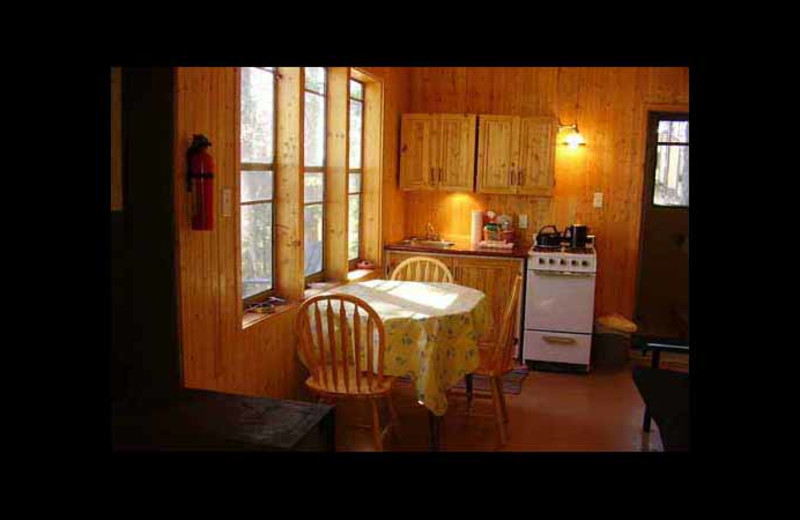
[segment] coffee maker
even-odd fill
[[[585,225],[574,224],[567,227],[564,232],[564,239],[568,241],[571,248],[585,248],[588,240],[588,227]]]

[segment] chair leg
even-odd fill
[[[505,423],[503,417],[501,398],[501,390],[498,386],[496,377],[490,377],[490,383],[495,409],[496,422],[501,446],[505,444],[507,439],[505,428]]]
[[[466,386],[467,406],[467,415],[469,415],[471,410],[471,406],[473,397],[473,374],[466,374],[465,379]]]
[[[395,408],[391,394],[391,392],[386,394],[387,404],[389,411],[392,423],[392,431],[395,437],[398,441],[402,441],[399,417]]]
[[[509,422],[508,417],[507,405],[504,394],[503,389],[503,385],[502,378],[497,377],[496,382],[498,388],[503,415],[503,420],[506,424]]]
[[[377,403],[376,399],[370,399],[372,409],[373,423],[373,434],[375,447],[377,451],[383,451],[383,448],[381,436],[379,416],[378,410]]]

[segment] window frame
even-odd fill
[[[319,205],[322,210],[322,246],[321,267],[320,271],[305,275],[305,251],[303,271],[306,284],[324,281],[325,277],[326,244],[325,233],[327,226],[327,213],[325,209],[326,196],[327,154],[327,139],[328,113],[330,106],[328,95],[329,90],[328,67],[318,67],[324,70],[325,74],[324,88],[322,93],[307,88],[306,71],[309,67],[303,66],[302,70],[303,94],[303,114],[305,114],[306,93],[319,96],[324,100],[325,108],[322,119],[323,130],[322,166],[306,166],[306,157],[303,153],[303,193],[305,193],[305,179],[307,173],[322,173],[322,197],[320,202],[307,203],[304,195],[303,202],[303,241],[305,245],[305,209],[309,206]],[[305,149],[306,130],[304,116],[303,121],[303,148]]]
[[[237,192],[239,253],[240,257],[238,262],[240,299],[244,310],[263,302],[276,294],[277,273],[276,268],[276,218],[275,181],[277,174],[277,121],[278,101],[277,91],[278,71],[277,67],[237,67],[238,106],[237,117],[237,156],[238,188]],[[259,68],[272,75],[273,93],[272,131],[273,151],[272,163],[257,163],[243,162],[241,152],[242,68]],[[272,283],[270,288],[250,296],[244,298],[244,276],[241,228],[242,212],[242,207],[248,205],[262,204],[267,202],[271,204],[272,237],[271,244],[271,265]],[[263,171],[272,171],[272,197],[268,200],[242,202],[241,189],[242,175],[244,171]]]
[[[361,118],[361,125],[360,148],[359,152],[360,160],[360,167],[356,169],[350,167],[348,161],[347,181],[348,191],[347,195],[348,241],[348,257],[349,255],[349,206],[350,196],[357,194],[359,198],[358,239],[358,253],[356,258],[352,260],[348,258],[348,264],[351,271],[357,268],[357,264],[363,257],[363,203],[364,169],[365,131],[366,92],[367,88],[363,81],[356,79],[351,76],[348,82],[355,82],[361,85],[361,99],[354,98],[352,94],[352,90],[348,87],[348,119],[350,116],[350,106],[353,101],[360,102],[362,107]],[[359,188],[358,192],[350,192],[349,175],[357,172],[360,176]],[[350,136],[349,132],[351,127],[348,120],[348,146],[349,148]]]
[[[651,111],[648,114],[647,129],[647,153],[646,200],[647,207],[665,210],[688,210],[691,205],[663,205],[654,203],[658,160],[658,146],[684,146],[688,149],[690,145],[690,139],[685,142],[661,142],[658,138],[658,127],[660,122],[665,121],[684,121],[690,124],[690,117],[688,112],[671,112]]]

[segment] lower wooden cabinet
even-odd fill
[[[386,268],[385,277],[388,279],[397,264],[408,258],[416,256],[426,256],[433,257],[443,262],[452,272],[455,283],[480,290],[487,295],[490,311],[484,332],[478,342],[490,343],[498,337],[503,313],[510,297],[512,283],[517,274],[524,275],[524,258],[501,258],[481,256],[472,256],[438,253],[401,252],[386,250]],[[520,302],[517,312],[517,322],[515,328],[515,338],[520,339],[521,309],[523,298],[520,298]]]

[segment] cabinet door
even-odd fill
[[[475,138],[476,134],[476,115],[467,115],[442,114],[439,118],[438,135],[440,143],[437,163],[438,183],[439,189],[450,191],[474,191]]]
[[[512,284],[515,276],[522,273],[523,263],[518,259],[504,259],[457,257],[454,260],[454,279],[455,283],[483,291],[487,296],[490,310],[486,328],[479,339],[479,343],[492,343],[499,337],[503,314],[511,295]],[[514,337],[519,339],[520,319],[520,306],[517,310],[517,319],[514,329]]]
[[[516,186],[512,184],[512,170],[516,170],[519,145],[519,118],[512,116],[485,116],[481,115],[479,119],[478,142],[478,192],[489,193],[511,194],[516,193]]]
[[[405,190],[431,189],[433,176],[433,158],[431,154],[433,122],[436,116],[428,114],[403,114],[401,122],[400,165],[400,187]]]
[[[520,153],[519,172],[517,176],[518,193],[527,195],[552,196],[554,180],[554,161],[557,125],[556,121],[550,117],[532,117],[520,119]]]

